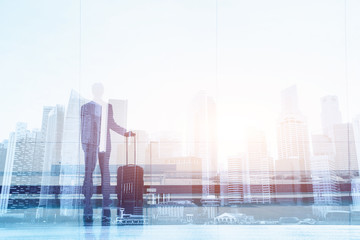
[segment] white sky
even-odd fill
[[[1,108],[0,140],[5,139],[18,121],[28,122],[30,128],[40,128],[43,105],[67,104],[71,88],[77,90],[84,96],[90,98],[91,85],[95,82],[104,82],[106,98],[129,99],[128,124],[131,129],[142,129],[151,132],[162,130],[183,131],[189,102],[198,91],[205,90],[217,99],[219,115],[219,139],[221,156],[236,154],[243,145],[242,137],[247,126],[252,125],[265,130],[269,139],[271,152],[275,147],[276,122],[280,108],[280,91],[293,84],[298,84],[300,108],[308,120],[310,131],[320,131],[320,97],[330,94],[338,95],[344,120],[360,112],[360,13],[360,1],[348,0],[347,26],[348,60],[348,95],[345,77],[345,0],[266,0],[244,1],[218,0],[218,82],[216,82],[216,6],[215,1],[202,0],[166,1],[96,1],[92,0],[82,1],[81,26],[80,31],[80,1],[21,1],[1,0],[0,5],[0,50]],[[81,38],[81,66],[80,61],[80,34]],[[79,75],[81,69],[81,81]]]

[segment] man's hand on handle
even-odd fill
[[[127,137],[133,137],[137,134],[133,133],[135,132],[130,131],[126,132],[124,136]]]

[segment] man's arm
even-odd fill
[[[111,104],[109,104],[108,107],[108,124],[109,129],[110,129],[123,136],[126,136],[126,129],[120,126],[114,121],[113,114],[113,109]]]

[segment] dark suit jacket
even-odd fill
[[[85,104],[81,107],[81,141],[84,149],[84,144],[90,144],[99,147],[100,142],[101,126],[101,115],[102,113],[101,106],[93,101]],[[106,153],[110,154],[111,150],[111,142],[110,129],[114,131],[123,136],[126,132],[126,129],[118,125],[114,120],[113,113],[113,109],[111,104],[108,104],[107,132],[106,149]]]

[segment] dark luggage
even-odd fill
[[[142,167],[136,165],[136,136],[133,136],[134,140],[134,164],[129,164],[128,160],[129,156],[128,150],[130,137],[126,137],[126,165],[119,167],[117,171],[117,189],[116,189],[118,201],[118,217],[120,214],[143,215],[143,201],[144,181],[143,179],[144,175],[144,171]]]

